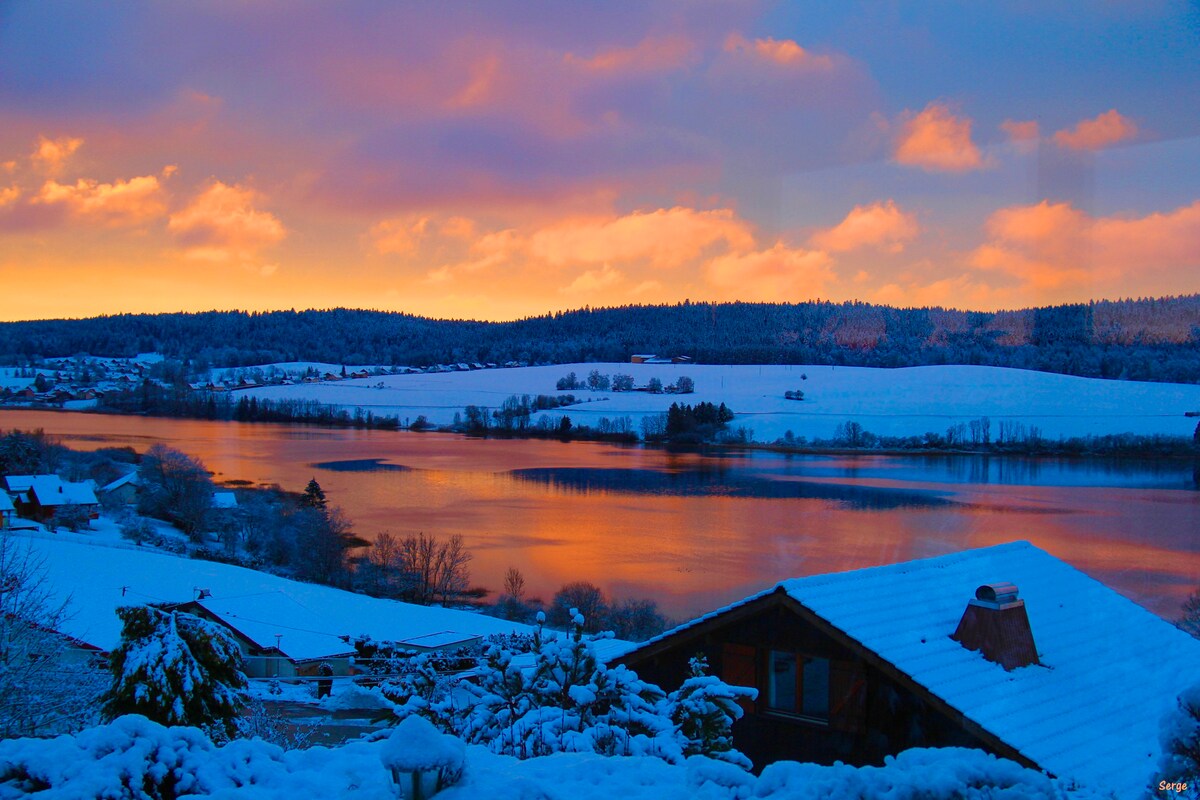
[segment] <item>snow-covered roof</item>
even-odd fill
[[[1177,695],[1200,678],[1200,641],[1051,555],[1024,541],[904,563],[783,581],[778,588],[870,651],[877,654],[968,718],[1051,773],[1126,797],[1141,796],[1159,758],[1158,734],[1161,717],[1175,707]],[[1008,671],[950,638],[975,590],[983,584],[1002,581],[1016,584],[1024,601],[1041,664]],[[676,628],[676,632],[723,613],[727,608]],[[734,605],[739,606],[771,593],[766,591]]]
[[[19,475],[9,475],[4,478],[8,491],[14,493],[20,493],[27,492],[32,486],[35,479],[39,477],[55,477],[53,476]]]
[[[236,495],[233,491],[218,491],[213,493],[212,499],[214,507],[220,509],[232,509],[238,507]]]
[[[46,507],[65,505],[93,505],[98,503],[92,485],[88,483],[63,482],[57,475],[38,475],[30,477],[28,489],[40,505]],[[17,478],[24,484],[26,476]]]
[[[100,488],[100,491],[105,493],[113,491],[127,484],[139,485],[139,480],[138,473],[136,470],[130,472]]]
[[[432,650],[462,646],[477,640],[480,637],[467,635],[453,631],[442,631],[409,638],[395,642],[400,646],[428,650]]]
[[[325,657],[350,651],[340,636],[367,635],[376,640],[394,641],[453,630],[468,638],[499,633],[532,632],[528,626],[468,611],[421,606],[365,596],[324,586],[297,582],[245,568],[124,547],[75,542],[47,535],[29,535],[30,545],[46,564],[48,584],[59,599],[71,598],[63,633],[110,651],[120,639],[120,621],[114,612],[119,606],[152,602],[189,602],[201,587],[212,593],[201,604],[262,647],[274,647],[279,633],[281,650],[296,661]]]
[[[15,507],[9,495],[5,492],[0,492],[0,513],[7,512],[15,512]]]

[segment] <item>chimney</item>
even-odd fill
[[[951,637],[970,650],[979,651],[985,659],[1001,665],[1008,671],[1039,662],[1036,649],[1024,602],[1018,598],[1018,587],[1010,583],[983,584],[976,590],[975,599],[970,600],[955,632]]]

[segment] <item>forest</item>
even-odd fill
[[[688,355],[698,364],[823,364],[880,367],[963,364],[1012,367],[1091,377],[1193,383],[1200,380],[1200,294],[1152,299],[1131,299],[996,312],[963,311],[939,308],[897,308],[858,302],[748,303],[683,303],[672,305],[582,309],[504,322],[429,319],[402,313],[343,309],[265,312],[215,311],[0,323],[0,363],[23,365],[40,358],[78,355],[126,357],[156,351],[186,363],[190,371],[291,361],[418,366],[458,362],[543,364],[628,361],[632,354]]]

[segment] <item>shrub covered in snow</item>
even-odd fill
[[[121,642],[112,654],[111,665],[114,681],[104,700],[104,713],[109,720],[125,714],[140,714],[163,724],[204,726],[226,736],[236,734],[236,715],[244,703],[248,682],[242,670],[242,659],[237,644],[223,628],[192,615],[145,606],[126,606],[117,611],[123,622]]]
[[[397,715],[402,718],[416,713],[471,743],[483,744],[494,752],[525,759],[562,752],[591,752],[606,755],[651,755],[676,764],[693,754],[711,755],[748,769],[751,762],[733,749],[728,728],[741,713],[736,700],[755,692],[728,686],[716,678],[699,674],[670,696],[622,665],[611,669],[597,659],[591,643],[582,636],[583,617],[572,609],[573,628],[565,638],[548,637],[539,623],[527,657],[497,643],[488,648],[477,671],[477,680],[451,684],[422,658],[412,660],[410,671],[382,690],[397,706]]]
[[[1200,682],[1181,693],[1175,710],[1164,717],[1160,731],[1161,756],[1158,770],[1150,787],[1152,793],[1157,793],[1170,786],[1179,798],[1200,798]]]
[[[354,800],[396,800],[397,790],[390,768],[420,764],[462,766],[461,780],[437,794],[438,800],[476,800],[480,798],[566,798],[584,800],[822,800],[833,798],[883,800],[1101,800],[1102,795],[1062,786],[1044,775],[974,749],[908,750],[879,767],[821,766],[786,762],[770,765],[759,778],[727,763],[696,756],[677,766],[656,758],[608,758],[592,753],[561,753],[549,758],[519,760],[436,736],[436,732],[398,729],[394,738],[371,742],[360,740],[339,747],[287,752],[260,740],[238,740],[217,746],[196,728],[167,728],[132,715],[76,735],[51,739],[13,739],[0,741],[0,800],[39,796],[61,800],[127,799],[168,800],[192,796],[237,800],[295,800],[308,797]]]

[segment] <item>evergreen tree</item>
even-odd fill
[[[300,504],[305,507],[321,509],[326,509],[328,504],[326,496],[322,488],[314,477],[307,484],[300,500]]]
[[[707,674],[708,666],[707,659],[700,654],[689,660],[690,677],[675,691],[668,696],[671,718],[685,742],[684,756],[700,754],[733,763],[746,769],[752,768],[749,760],[733,747],[731,725],[744,714],[739,700],[753,700],[757,695],[756,689],[725,684],[718,678]]]
[[[218,736],[233,736],[236,732],[235,719],[245,700],[245,692],[248,685],[239,648],[231,636],[220,626],[189,614],[147,606],[127,606],[116,610],[123,623],[121,641],[110,657],[114,683],[104,698],[103,713],[110,720],[125,714],[140,714],[160,724],[199,726]]]

